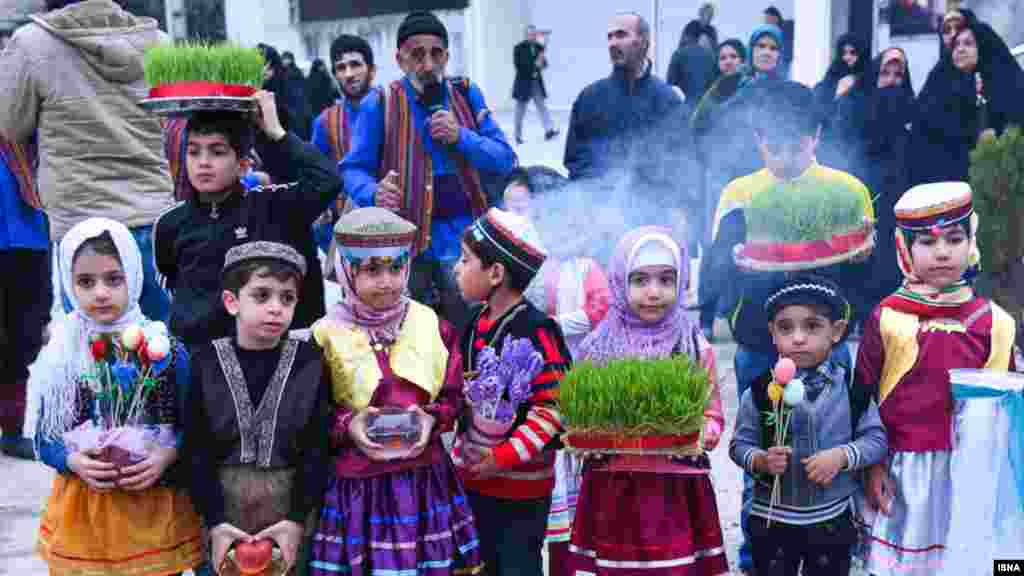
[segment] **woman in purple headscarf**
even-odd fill
[[[710,461],[706,453],[700,457],[634,456],[614,456],[586,462],[572,531],[570,573],[678,575],[715,575],[729,572],[714,492],[709,476]],[[657,359],[683,354],[699,362],[707,370],[714,389],[705,411],[704,447],[708,452],[717,446],[724,425],[713,350],[696,325],[687,318],[682,299],[688,280],[687,252],[675,242],[667,228],[645,227],[630,232],[619,242],[608,269],[612,303],[605,319],[580,345],[580,360],[602,363],[621,358]]]

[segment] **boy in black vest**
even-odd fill
[[[852,497],[860,488],[854,473],[883,460],[887,452],[886,435],[875,403],[867,389],[852,386],[852,367],[844,365],[832,349],[845,337],[850,307],[834,282],[814,275],[796,275],[781,282],[764,303],[772,339],[780,357],[792,360],[797,369],[796,378],[781,388],[770,373],[763,374],[743,395],[729,454],[734,462],[756,477],[750,527],[755,574],[797,576],[801,560],[805,576],[849,574],[852,547],[857,535],[852,519]],[[783,406],[784,415],[778,423],[785,428],[785,440],[776,446],[776,406]],[[773,506],[773,483],[779,493]]]
[[[269,240],[286,244],[297,250],[310,263],[318,262],[310,226],[340,194],[343,185],[333,162],[281,127],[274,93],[262,91],[254,95],[260,107],[253,120],[236,112],[197,112],[188,122],[185,200],[160,215],[154,227],[153,241],[156,266],[173,298],[170,314],[170,331],[192,347],[229,335],[233,323],[221,304],[220,274],[225,255],[232,247],[255,240]],[[325,313],[322,273],[319,266],[310,266],[295,312],[294,327],[307,328]],[[249,156],[254,147],[276,186],[245,191],[239,179],[249,168]],[[254,136],[253,123],[259,129]]]
[[[261,240],[233,247],[227,253],[223,267],[222,304],[235,321],[235,335],[214,340],[194,349],[193,365],[194,380],[188,397],[185,449],[190,468],[190,489],[195,506],[209,530],[212,566],[221,574],[229,550],[237,544],[269,538],[281,552],[285,572],[302,557],[304,527],[315,513],[326,489],[330,461],[328,439],[333,411],[329,397],[329,379],[324,378],[321,351],[310,339],[308,330],[289,332],[308,261],[290,246]]]

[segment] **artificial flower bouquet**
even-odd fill
[[[745,212],[747,231],[747,241],[736,247],[734,258],[739,267],[760,272],[806,270],[848,261],[868,254],[875,244],[874,223],[865,217],[869,209],[866,198],[858,191],[847,186],[799,181],[778,182],[769,189],[754,196]]]
[[[542,371],[544,364],[543,357],[528,338],[513,339],[509,334],[503,341],[500,356],[492,346],[485,346],[480,352],[475,366],[476,371],[468,374],[464,383],[464,393],[471,408],[471,421],[465,438],[468,443],[490,448],[499,444],[514,425],[520,406],[527,402],[531,393],[531,383]]]
[[[147,50],[144,57],[145,78],[150,87],[149,97],[139,102],[143,108],[162,116],[178,116],[207,111],[222,111],[246,113],[257,110],[253,96],[262,86],[264,78],[264,58],[258,49],[242,47],[231,43],[208,44],[204,43],[159,44]]]
[[[704,411],[712,389],[707,371],[687,357],[681,355],[668,358],[651,360],[619,359],[600,365],[586,362],[575,365],[563,379],[560,389],[560,403],[566,426],[565,444],[574,452],[586,454],[624,454],[686,456],[697,456],[703,453]]]
[[[140,462],[156,447],[174,446],[174,433],[169,427],[156,425],[149,421],[146,406],[158,386],[158,379],[172,362],[172,343],[163,322],[151,322],[144,325],[130,325],[119,334],[98,334],[91,340],[89,350],[93,363],[80,376],[92,393],[90,419],[63,435],[63,441],[71,452],[99,450],[102,459],[123,466]]]
[[[774,441],[773,446],[785,446],[793,409],[798,405],[803,402],[806,396],[806,388],[802,380],[795,378],[797,368],[794,362],[788,358],[781,358],[776,364],[772,372],[772,380],[768,386],[767,394],[771,407],[763,416]],[[768,526],[772,524],[772,512],[780,497],[779,493],[781,476],[775,475],[773,481],[773,486],[770,500]]]

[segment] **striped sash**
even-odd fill
[[[418,226],[415,248],[418,254],[430,245],[431,216],[433,207],[433,169],[430,155],[426,151],[418,129],[415,125],[411,104],[401,81],[395,81],[389,86],[385,116],[385,139],[380,174],[381,179],[390,171],[397,171],[403,196],[400,215]],[[468,195],[474,218],[481,215],[487,210],[487,200],[478,172],[469,162],[465,156],[450,148],[446,151],[454,160],[457,168],[456,173],[463,191]],[[468,86],[468,80],[460,79],[462,90],[451,80],[447,80],[450,107],[459,125],[475,130],[477,126],[471,107],[463,92]]]
[[[35,209],[43,209],[35,183],[36,156],[34,144],[24,145],[10,143],[0,136],[0,158],[16,178],[20,197],[28,205]]]
[[[168,160],[171,175],[174,182],[174,196],[176,201],[188,201],[193,194],[193,189],[189,183],[185,164],[187,152],[187,126],[188,122],[186,118],[171,118],[164,121],[164,141],[165,155]]]

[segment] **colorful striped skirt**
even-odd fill
[[[710,576],[728,573],[728,566],[713,486],[707,474],[660,474],[656,473],[595,471],[585,469],[573,524],[568,564],[570,574],[583,573],[613,576],[630,576],[637,575]]]
[[[431,574],[475,573],[479,571],[479,541],[467,497],[450,461],[446,460],[431,465],[367,478],[332,478],[328,487],[317,530],[313,537],[309,575],[314,576],[330,576],[344,574],[395,576]]]
[[[568,573],[566,565],[573,518],[575,516],[582,470],[581,460],[563,449],[557,452],[555,467],[555,486],[552,496],[546,538],[548,569],[547,576],[561,576]]]
[[[41,519],[37,546],[41,557],[47,562],[50,576],[97,576],[116,575],[161,576],[179,573],[197,566],[203,560],[200,521],[188,497],[181,491],[164,487],[155,487],[139,492],[120,491],[98,492],[91,489],[78,476],[58,475]]]

